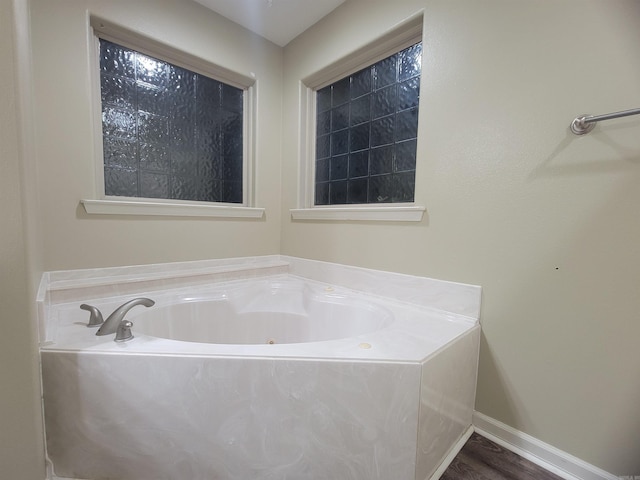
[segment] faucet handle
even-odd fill
[[[100,311],[97,307],[86,304],[79,305],[81,309],[82,309],[90,312],[90,318],[87,327],[96,327],[101,325],[104,321],[102,315]]]
[[[134,326],[132,322],[128,320],[122,320],[118,326],[116,331],[116,335],[114,341],[118,342],[122,342],[130,340],[134,338],[134,337],[131,331],[131,327]]]

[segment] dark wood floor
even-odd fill
[[[441,480],[562,480],[560,477],[545,470],[533,463],[481,436],[474,433],[441,477]]]

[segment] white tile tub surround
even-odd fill
[[[201,284],[201,270],[194,263],[163,266],[131,267],[80,272],[49,273],[47,280],[67,293],[53,296],[43,280],[40,305],[48,333],[41,349],[48,454],[56,476],[80,479],[117,478],[136,480],[185,478],[260,479],[429,480],[472,423],[480,329],[478,319],[480,288],[384,272],[375,271],[280,256],[202,262],[204,269],[226,269],[228,273]],[[251,345],[202,344],[135,335],[135,315],[149,310],[138,306],[130,312],[135,337],[132,341],[117,345],[111,336],[97,337],[85,326],[88,314],[77,307],[89,299],[103,310],[104,315],[133,296],[150,295],[161,307],[187,291],[201,296],[227,282],[304,281],[319,293],[330,287],[331,294],[360,296],[369,302],[379,302],[392,312],[396,321],[382,329],[349,338],[301,344]],[[109,276],[115,284],[126,284],[126,293],[109,296]],[[95,298],[76,298],[97,284],[100,289]],[[162,281],[169,281],[171,288],[160,289]],[[378,294],[381,284],[386,284],[385,295]],[[185,285],[174,286],[180,277]],[[454,304],[453,312],[442,309]]]

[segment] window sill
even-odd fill
[[[235,218],[256,219],[262,219],[265,208],[258,208],[239,206],[194,204],[163,202],[157,202],[110,200],[92,200],[84,199],[80,201],[88,214],[111,215],[137,215],[199,217]]]
[[[336,206],[330,207],[318,207],[298,209],[290,209],[292,220],[317,220],[340,221],[389,221],[412,222],[421,222],[426,208],[422,206],[413,205],[409,206],[396,206],[386,205],[384,206],[368,206],[340,207]]]

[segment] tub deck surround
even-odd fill
[[[480,288],[435,280],[280,256],[243,259],[184,264],[72,272],[52,272],[45,276],[40,293],[40,311],[45,329],[41,346],[47,450],[55,476],[72,478],[167,479],[180,478],[261,479],[428,480],[472,424],[480,329],[478,321]],[[326,319],[347,305],[344,315],[363,323],[354,330],[339,332],[350,318],[326,320],[327,340],[296,343],[227,344],[172,340],[136,331],[136,316],[143,331],[153,324],[153,308],[170,315],[172,307],[181,302],[208,299],[228,302],[229,314],[257,311],[320,311]],[[132,296],[148,296],[157,302],[151,309],[133,308],[126,317],[133,322],[133,341],[114,343],[112,336],[98,337],[86,325],[88,313],[79,309],[79,303],[93,303],[106,315]],[[217,278],[201,284],[202,270],[211,272]],[[366,329],[366,315],[376,316],[376,324]],[[81,297],[90,290],[95,297]]]

